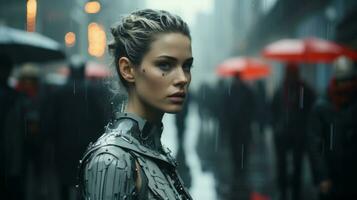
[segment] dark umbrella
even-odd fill
[[[38,33],[32,33],[17,29],[11,28],[4,26],[0,26],[0,54],[5,54],[12,58],[14,62],[18,64],[26,62],[44,62],[64,59],[65,55],[59,43],[53,40]]]

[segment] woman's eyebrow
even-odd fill
[[[193,62],[194,58],[193,57],[191,57],[187,59],[186,58],[185,62]]]
[[[171,60],[176,62],[179,60],[175,57],[164,55],[160,55],[162,56],[158,56],[158,58],[163,58]],[[192,61],[193,61],[193,57],[191,57],[187,59],[186,58],[185,62]]]
[[[174,57],[165,55],[160,55],[162,56],[158,56],[158,58],[163,58],[175,61],[179,60]]]

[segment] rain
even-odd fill
[[[330,143],[329,148],[332,152],[333,149],[333,145],[334,135],[334,125],[332,124],[330,124]]]
[[[0,190],[4,199],[29,200],[46,199],[61,200],[94,199],[82,191],[95,171],[100,169],[101,179],[113,181],[103,182],[103,193],[112,189],[114,199],[130,198],[140,191],[137,176],[133,193],[117,193],[119,187],[132,188],[125,175],[116,171],[130,166],[141,176],[148,195],[171,199],[235,200],[315,200],[356,199],[357,159],[357,46],[357,1],[347,0],[199,0],[64,0],[60,1],[20,0],[0,1]],[[125,34],[116,29],[122,18],[142,9],[165,10],[180,17],[188,26],[190,33],[190,50],[194,59],[192,67],[183,74],[190,77],[181,96],[171,98],[169,93],[180,88],[174,83],[162,89],[173,73],[163,69],[157,61],[135,63],[131,50],[138,52],[143,50],[124,43],[124,47],[118,46]],[[100,157],[105,165],[89,165],[92,153],[114,140],[122,141],[131,161],[125,160],[125,154],[115,155],[109,159]],[[130,129],[129,122],[121,124],[123,119],[135,119],[126,113],[132,108],[148,108],[137,115],[149,117],[154,116],[147,113],[164,112],[161,122],[156,124],[148,119],[142,123],[138,119]],[[141,71],[134,68],[135,78],[123,84],[120,60],[126,56],[130,67],[142,67]],[[153,84],[140,84],[141,79],[158,75]],[[170,29],[158,37],[150,37],[150,42],[159,41],[175,29]],[[140,59],[145,60],[155,46],[149,46]],[[115,158],[118,166],[111,172],[110,163]],[[133,90],[137,101],[129,101]],[[180,56],[175,55],[174,62],[180,63]],[[132,41],[142,40],[129,34]],[[84,169],[91,171],[84,178]],[[145,91],[156,86],[161,89]],[[108,137],[114,133],[115,139]],[[119,176],[111,177],[111,173]]]

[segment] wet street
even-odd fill
[[[250,147],[250,161],[244,165],[248,170],[248,183],[252,190],[250,196],[250,200],[274,200],[278,198],[277,193],[275,177],[276,175],[274,166],[275,158],[272,130],[266,129],[263,135],[254,134],[252,144]],[[216,193],[215,188],[216,180],[215,182],[214,175],[210,172],[203,172],[202,167],[196,152],[195,147],[198,141],[198,124],[199,119],[197,113],[197,108],[195,104],[191,104],[189,114],[187,118],[188,127],[187,127],[185,143],[186,147],[187,159],[192,175],[192,185],[190,191],[194,199],[219,200]],[[317,196],[315,188],[312,182],[311,172],[307,157],[305,156],[304,161],[302,181],[302,199],[307,200],[317,200]],[[175,154],[177,149],[175,137],[170,137],[175,135],[174,115],[167,115],[164,120],[166,123],[162,140],[173,152]],[[292,172],[292,166],[290,166],[288,171]],[[237,200],[241,199],[237,192]],[[219,151],[219,146],[217,150]]]

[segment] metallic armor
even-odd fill
[[[169,150],[163,148],[160,140],[162,131],[162,124],[158,125],[154,125],[139,117],[133,114],[127,113],[120,113],[113,125],[107,129],[106,133],[101,136],[94,144],[90,144],[81,161],[80,160],[79,173],[80,185],[82,194],[86,200],[119,199],[125,199],[129,200],[134,199],[154,199],[181,200],[192,199],[184,185],[176,170],[177,164],[171,155]]]

